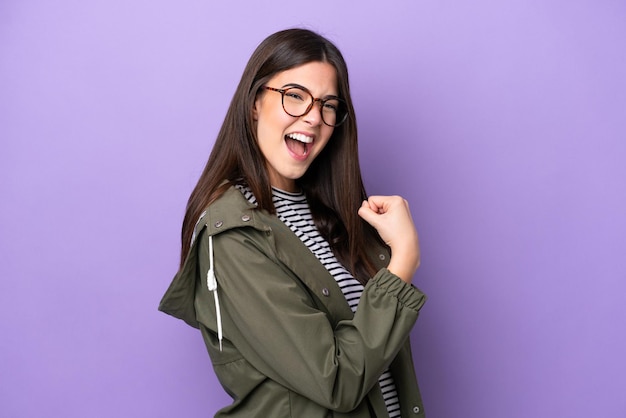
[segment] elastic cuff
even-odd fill
[[[382,290],[397,298],[400,303],[406,307],[414,310],[419,311],[426,301],[427,299],[426,295],[419,289],[413,285],[405,282],[386,268],[382,268],[371,280],[372,284],[378,289]]]

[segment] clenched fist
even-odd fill
[[[419,239],[415,228],[407,201],[399,196],[372,196],[363,202],[358,212],[359,216],[375,228],[382,239],[391,248],[391,258],[388,269],[409,284],[420,263]]]

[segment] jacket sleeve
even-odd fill
[[[326,312],[317,307],[305,285],[274,256],[268,233],[250,228],[238,228],[215,235],[213,239],[215,271],[217,277],[224,337],[234,345],[248,362],[264,375],[293,391],[331,410],[347,412],[357,407],[376,382],[383,370],[387,368],[408,337],[425,299],[424,293],[404,282],[386,269],[381,269],[366,285],[354,318],[338,322],[333,328]],[[200,244],[199,271],[201,279],[205,280],[208,268],[208,246],[204,235]],[[203,291],[196,293],[196,305],[212,305],[209,293]],[[200,322],[214,330],[216,319],[202,318],[202,313],[212,310],[198,309]]]

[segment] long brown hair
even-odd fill
[[[347,102],[349,117],[344,123],[335,129],[327,145],[313,162],[303,177],[296,182],[306,194],[315,223],[323,237],[327,240],[336,256],[362,284],[375,273],[375,267],[364,250],[366,242],[379,239],[375,231],[358,216],[357,212],[366,195],[359,167],[356,120],[350,94],[347,67],[342,55],[335,45],[320,35],[306,29],[289,29],[272,34],[262,42],[253,53],[244,71],[228,110],[207,163],[188,201],[182,229],[181,268],[187,256],[195,224],[207,206],[221,196],[230,185],[241,182],[248,186],[256,198],[259,210],[275,213],[270,183],[264,158],[257,144],[253,121],[253,104],[263,85],[278,73],[311,62],[326,62],[333,66],[337,72],[338,94]]]

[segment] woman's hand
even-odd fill
[[[399,196],[372,196],[363,202],[358,214],[367,222],[375,228],[383,240],[391,249],[391,258],[388,269],[407,283],[411,283],[412,278],[420,263],[419,239],[410,212],[408,202]]]

